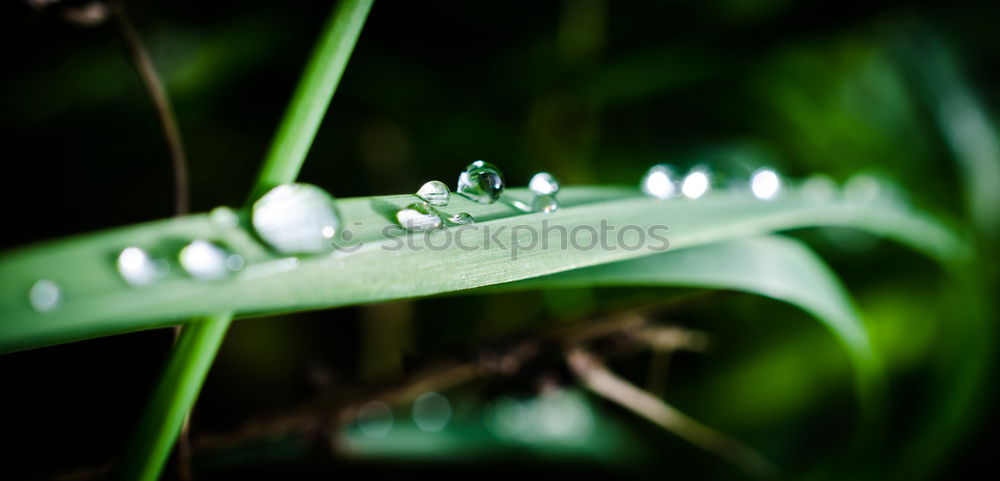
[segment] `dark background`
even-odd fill
[[[873,169],[898,181],[920,207],[961,220],[965,215],[958,170],[937,126],[922,72],[943,67],[924,56],[927,39],[944,47],[984,112],[998,112],[998,8],[989,2],[860,2],[724,1],[396,2],[377,0],[300,177],[342,197],[410,192],[430,178],[452,183],[465,163],[482,158],[499,165],[511,185],[523,185],[534,171],[549,170],[567,184],[635,184],[648,165],[708,163],[725,175],[740,176],[745,165],[772,165],[791,178],[821,171],[842,182],[857,171]],[[154,114],[112,23],[83,27],[64,20],[62,4],[36,10],[24,2],[5,2],[0,20],[4,57],[0,98],[0,145],[8,188],[1,190],[5,247],[172,216],[173,181],[168,154]],[[202,392],[193,433],[230,431],[250,416],[278,412],[332,386],[365,385],[406,371],[422,359],[469,353],[469,349],[533,327],[584,317],[611,303],[638,304],[663,295],[662,290],[584,290],[436,299],[242,321],[233,326]],[[189,156],[193,211],[243,205],[271,136],[329,8],[325,2],[180,2],[129,2],[128,9],[172,95]],[[668,399],[693,416],[756,446],[795,477],[818,477],[849,438],[853,411],[848,364],[827,333],[805,314],[761,298],[729,296],[663,319],[713,333],[717,343],[710,355],[681,355],[672,366]],[[127,440],[173,340],[166,329],[0,356],[5,472],[32,478],[108,463]],[[802,233],[836,269],[873,323],[884,318],[877,342],[892,358],[894,405],[887,445],[904,452],[939,391],[934,376],[961,312],[940,299],[944,282],[941,270],[901,248],[863,238]],[[195,472],[205,479],[232,477],[433,474],[448,477],[556,473],[589,478],[640,474],[730,478],[742,475],[734,468],[607,404],[591,400],[609,420],[631,433],[620,441],[637,457],[612,466],[577,456],[551,458],[528,450],[469,461],[462,456],[375,459],[334,456],[306,443],[249,450],[233,460],[203,459]],[[956,445],[944,442],[945,461],[919,473],[930,478],[955,478],[989,465],[996,416],[971,410],[972,430]],[[557,366],[542,366],[536,374],[499,386],[487,383],[454,393],[453,402],[474,411],[503,391],[530,397],[540,378],[566,380]],[[862,476],[878,477],[913,460],[902,455],[875,462]],[[645,359],[625,360],[619,369],[642,380]]]

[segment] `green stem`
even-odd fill
[[[251,196],[254,200],[273,186],[294,181],[303,163],[365,21],[373,0],[342,0],[327,22],[272,143]],[[192,320],[182,331],[163,375],[132,442],[127,448],[120,470],[121,479],[152,480],[158,479],[201,387],[233,316],[232,311],[214,316]]]
[[[372,4],[374,0],[341,0],[324,27],[319,40],[305,69],[278,130],[273,140],[251,195],[251,201],[277,185],[294,181],[299,172],[357,40]]]
[[[119,469],[119,479],[152,481],[158,478],[180,432],[185,419],[196,399],[232,318],[230,312],[192,320],[183,329],[153,395],[151,403],[147,406],[132,442],[128,445]]]

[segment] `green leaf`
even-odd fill
[[[339,306],[430,295],[502,283],[658,253],[656,241],[636,249],[559,245],[564,231],[600,230],[604,224],[617,228],[610,241],[627,225],[647,233],[657,226],[666,226],[671,250],[790,229],[827,225],[850,226],[900,241],[948,264],[968,259],[968,247],[962,239],[934,219],[895,202],[859,203],[841,198],[816,202],[791,189],[779,199],[765,203],[744,194],[717,192],[695,201],[680,199],[662,201],[637,195],[636,190],[606,187],[569,187],[560,192],[561,210],[551,214],[525,214],[510,205],[511,201],[530,202],[530,193],[518,188],[505,194],[505,201],[485,206],[455,195],[444,213],[468,212],[478,221],[461,232],[462,246],[454,242],[437,249],[462,229],[453,227],[428,232],[387,237],[382,230],[394,226],[393,213],[416,199],[409,195],[342,199],[338,205],[352,239],[337,238],[338,245],[351,244],[331,254],[296,259],[278,257],[259,244],[247,229],[214,223],[209,215],[196,215],[82,236],[9,253],[0,258],[0,352],[170,325],[203,313],[232,311],[241,316]],[[177,270],[159,284],[141,288],[126,286],[115,270],[114,258],[123,247],[137,245],[165,258],[175,256],[179,245],[193,237],[223,242],[246,259],[248,267],[225,281],[197,282]],[[63,305],[43,313],[30,308],[27,293],[37,279],[51,279],[63,289]],[[531,229],[548,242],[547,248],[529,245]],[[491,235],[489,248],[483,235],[488,227]],[[577,244],[586,244],[587,234],[581,234]],[[515,245],[511,243],[511,231],[518,235]],[[506,248],[499,248],[493,240],[498,238]]]

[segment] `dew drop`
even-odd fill
[[[254,203],[252,213],[252,224],[259,237],[277,251],[285,254],[304,253],[320,253],[331,249],[329,238],[333,238],[342,223],[336,210],[334,198],[322,189],[313,185],[296,183],[280,185],[272,189]]]
[[[444,206],[448,204],[450,200],[450,191],[446,184],[439,181],[434,180],[424,183],[416,194],[420,199],[434,206]]]
[[[843,195],[849,201],[866,204],[875,202],[881,196],[881,186],[879,180],[871,174],[865,173],[858,173],[853,175],[845,182]]]
[[[427,392],[418,397],[413,403],[412,412],[412,416],[415,423],[421,430],[428,432],[436,432],[440,431],[448,424],[452,413],[450,404],[445,396],[434,392]]]
[[[144,249],[132,246],[122,250],[117,259],[117,268],[120,274],[127,283],[133,286],[143,286],[151,283],[161,277],[162,268],[158,268],[157,264]]]
[[[29,300],[33,308],[40,312],[47,312],[57,308],[61,300],[61,289],[54,281],[46,279],[42,279],[35,282],[32,286],[29,292]]]
[[[229,270],[234,272],[242,270],[245,264],[245,259],[241,256],[236,254],[232,254],[227,257],[226,262],[226,266]]]
[[[775,198],[781,189],[781,179],[774,170],[765,168],[757,171],[751,177],[750,185],[753,195],[759,199],[768,200]]]
[[[217,245],[203,240],[195,240],[180,250],[179,256],[180,266],[192,277],[197,280],[207,281],[223,279],[231,272],[228,266],[229,252]]]
[[[410,231],[417,232],[431,230],[442,226],[442,219],[435,209],[426,202],[410,204],[407,208],[399,210],[396,215],[397,220],[401,226]]]
[[[554,176],[547,172],[538,172],[530,180],[528,186],[533,193],[537,195],[554,195],[559,191],[560,185],[558,181]]]
[[[532,206],[532,212],[538,212],[551,213],[557,211],[559,207],[558,201],[554,195],[539,195],[534,198]]]
[[[357,419],[358,427],[364,435],[371,437],[382,437],[389,433],[393,425],[394,421],[391,409],[386,403],[375,400],[367,403],[358,410]]]
[[[210,220],[219,227],[228,228],[234,228],[238,226],[239,222],[238,214],[232,209],[228,207],[222,206],[221,207],[217,207],[210,211],[209,216]]]
[[[836,183],[833,179],[826,175],[820,174],[816,174],[810,176],[803,181],[799,188],[801,195],[806,199],[818,203],[829,202],[835,198],[838,188]]]
[[[450,216],[447,220],[452,224],[459,225],[463,225],[470,224],[474,223],[474,218],[469,214],[465,212],[460,213]]]
[[[681,184],[681,193],[686,197],[692,199],[697,199],[701,197],[711,189],[711,181],[707,169],[703,168],[695,168],[686,175]]]
[[[661,199],[667,199],[673,197],[676,193],[676,188],[673,170],[669,165],[663,164],[657,164],[650,168],[643,177],[641,181],[641,187],[643,192],[647,195]]]
[[[456,191],[461,194],[479,203],[491,204],[497,201],[505,187],[503,178],[499,169],[495,165],[479,160],[468,165],[465,171],[460,174]]]

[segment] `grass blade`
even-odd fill
[[[457,197],[445,210],[471,213],[478,221],[473,235],[482,236],[487,226],[494,233],[502,229],[505,247],[465,249],[455,243],[437,249],[457,228],[393,237],[383,235],[383,228],[396,224],[386,218],[413,200],[410,195],[344,199],[337,205],[352,227],[355,250],[298,259],[273,257],[245,228],[220,226],[204,214],[104,232],[11,253],[0,259],[0,352],[163,326],[207,312],[233,311],[239,316],[340,306],[436,294],[502,283],[654,254],[654,249],[561,248],[558,229],[602,229],[602,225],[633,226],[645,230],[657,225],[667,225],[671,250],[804,227],[834,225],[855,227],[905,243],[949,265],[966,261],[969,251],[965,242],[937,220],[895,203],[858,204],[844,199],[816,203],[789,191],[781,200],[763,202],[721,192],[695,201],[660,201],[636,195],[635,190],[603,187],[570,187],[559,194],[564,207],[554,214],[523,214],[505,204],[482,205]],[[136,245],[169,255],[178,239],[205,238],[226,244],[245,257],[249,267],[226,280],[211,283],[197,282],[178,272],[154,286],[138,289],[125,285],[114,268],[113,258],[123,246]],[[63,288],[65,303],[55,310],[40,312],[31,308],[26,293],[37,279],[52,279]],[[518,238],[519,250],[510,243],[511,230],[546,232],[547,248],[529,248]],[[530,193],[517,189],[505,195],[510,199],[530,200]],[[467,235],[463,244],[479,242]]]
[[[231,320],[229,313],[195,319],[187,323],[172,351],[164,372],[142,417],[133,440],[127,447],[118,472],[120,479],[152,481],[157,479],[172,449],[186,417],[195,401]]]

